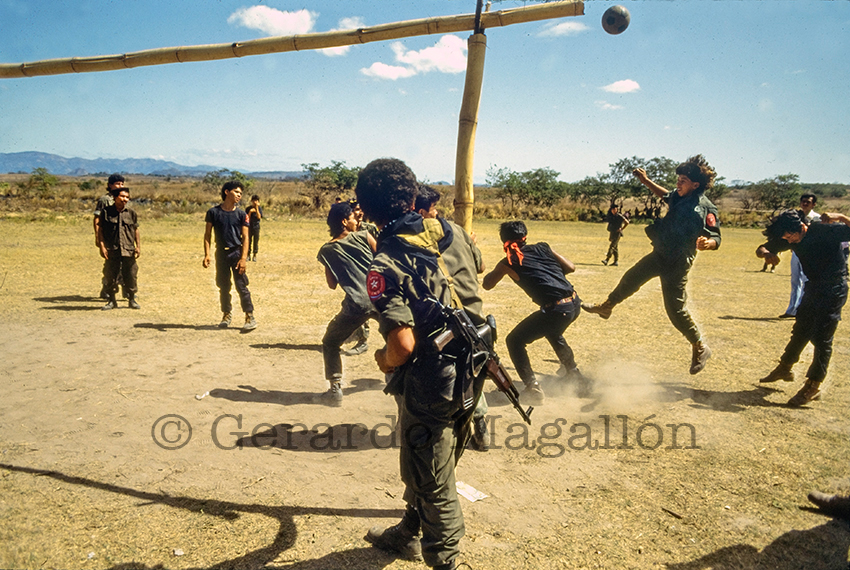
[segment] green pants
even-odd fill
[[[459,542],[465,531],[463,516],[455,484],[455,468],[458,454],[457,427],[453,420],[436,422],[431,413],[420,415],[416,405],[403,398],[400,422],[402,430],[400,457],[401,478],[405,484],[404,500],[407,504],[407,518],[417,518],[422,532],[421,544],[425,563],[431,567],[449,563],[459,555]]]
[[[655,277],[660,278],[665,308],[669,319],[675,328],[680,331],[692,344],[701,341],[701,335],[686,307],[687,296],[686,291],[687,278],[694,258],[690,256],[683,256],[676,260],[670,260],[663,257],[653,251],[639,261],[624,274],[617,286],[608,297],[608,301],[615,305],[620,303],[638,291],[646,282]]]

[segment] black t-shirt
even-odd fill
[[[251,229],[255,229],[260,227],[260,222],[263,215],[263,210],[261,206],[254,208],[253,206],[249,206],[247,210],[249,218],[249,225]]]
[[[248,218],[245,212],[238,207],[229,212],[224,210],[220,204],[207,211],[205,221],[212,224],[215,235],[216,248],[219,250],[224,249],[229,249],[242,246],[242,228],[249,225]]]
[[[574,291],[573,287],[565,277],[564,272],[547,243],[541,242],[534,244],[527,244],[521,247],[523,258],[520,264],[515,252],[511,251],[511,267],[519,276],[518,286],[527,293],[533,302],[541,306],[550,304],[572,295]],[[499,263],[507,263],[508,259],[503,259]]]
[[[763,245],[769,250],[774,253],[791,249],[798,257],[804,273],[808,280],[813,282],[820,281],[834,282],[843,279],[847,272],[847,266],[844,254],[843,242],[850,241],[850,227],[843,224],[830,224],[814,223],[809,225],[806,234],[800,242],[795,244],[790,244],[783,239],[772,240]]]

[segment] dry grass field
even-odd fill
[[[140,310],[99,311],[100,263],[88,215],[34,221],[8,215],[0,220],[0,347],[3,377],[0,402],[0,568],[147,569],[161,568],[410,569],[423,567],[372,549],[362,538],[369,526],[395,523],[402,511],[397,449],[392,448],[393,400],[382,393],[383,379],[369,353],[345,359],[345,400],[343,408],[324,407],[313,400],[324,388],[320,342],[326,323],[337,312],[342,293],[327,288],[315,254],[327,236],[324,222],[273,217],[263,222],[259,260],[248,265],[259,328],[248,334],[216,328],[219,315],[213,269],[201,268],[203,213],[141,218]],[[848,491],[848,418],[850,343],[846,322],[839,326],[825,399],[801,410],[782,406],[801,383],[760,386],[757,379],[773,367],[789,335],[791,323],[777,318],[787,304],[790,268],[786,257],[775,274],[762,273],[753,252],[761,237],[757,230],[727,229],[720,251],[699,254],[689,284],[690,307],[715,353],[704,373],[689,376],[690,347],[665,318],[658,282],[650,282],[606,321],[584,313],[566,332],[582,371],[597,381],[593,399],[578,399],[553,376],[558,364],[545,340],[531,346],[531,356],[548,396],[528,430],[493,386],[486,387],[495,447],[486,453],[466,451],[457,478],[489,496],[473,503],[461,498],[466,520],[462,559],[473,569],[833,569],[847,567],[850,527],[808,509],[808,490]],[[600,301],[649,246],[641,227],[630,226],[622,242],[620,267],[601,266],[607,243],[603,224],[531,222],[530,241],[546,241],[579,266],[571,279],[583,300]],[[534,308],[516,286],[505,281],[484,296],[486,310],[497,316],[502,337]],[[490,267],[502,256],[495,221],[475,223],[479,242]],[[795,372],[802,377],[812,353],[809,347]],[[513,371],[502,341],[503,362]],[[372,349],[380,344],[373,326]]]

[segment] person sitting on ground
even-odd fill
[[[565,275],[575,271],[575,266],[572,262],[555,252],[545,242],[526,244],[527,228],[522,221],[504,222],[500,228],[500,236],[506,255],[484,279],[482,285],[485,290],[492,290],[507,274],[541,308],[524,319],[505,338],[510,357],[525,387],[520,396],[524,404],[543,404],[544,392],[537,381],[527,353],[527,345],[541,338],[545,338],[553,348],[565,372],[567,379],[578,381],[580,397],[589,396],[591,388],[589,379],[582,376],[577,367],[572,350],[563,336],[564,331],[580,314],[580,299]]]
[[[325,402],[333,406],[341,406],[343,398],[342,385],[342,363],[340,348],[344,341],[371,318],[378,318],[366,291],[366,278],[376,246],[374,238],[366,231],[357,231],[358,222],[348,201],[332,204],[327,221],[332,239],[321,247],[317,257],[324,267],[327,284],[332,290],[340,286],[345,294],[340,312],[329,322],[322,343],[325,376],[331,387],[322,397]]]
[[[716,173],[700,154],[690,158],[676,168],[677,178],[676,190],[671,192],[649,179],[644,169],[638,168],[632,173],[657,196],[667,201],[669,210],[664,217],[647,226],[646,231],[652,242],[653,250],[625,273],[617,286],[603,303],[581,305],[584,310],[608,320],[614,307],[635,293],[652,278],[659,277],[666,311],[671,322],[692,344],[691,374],[696,374],[703,370],[711,355],[711,351],[686,307],[686,283],[697,251],[717,250],[721,242],[717,208],[704,196],[704,192],[713,186]]]
[[[806,225],[798,212],[789,209],[776,217],[764,231],[768,241],[757,249],[756,255],[775,262],[778,252],[790,249],[798,256],[803,271],[808,278],[795,318],[790,339],[781,357],[778,366],[759,382],[770,383],[780,380],[794,382],[793,364],[797,363],[805,346],[811,341],[814,348],[813,360],[806,374],[807,380],[801,389],[786,404],[792,407],[799,407],[820,398],[822,393],[821,385],[825,378],[832,353],[833,338],[841,317],[841,311],[847,299],[847,270],[843,242],[850,240],[850,217],[836,213],[821,213],[821,223]]]

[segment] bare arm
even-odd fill
[[[569,260],[557,253],[553,251],[552,253],[559,264],[565,276],[566,275],[575,271],[576,269],[575,265]]]
[[[648,178],[646,171],[642,168],[637,168],[633,170],[633,175],[637,177],[639,181],[658,197],[664,197],[669,193],[668,190],[657,184]]]
[[[712,238],[707,238],[701,235],[697,240],[696,245],[697,249],[701,251],[712,250],[716,250],[718,247],[717,241]]]
[[[385,373],[392,372],[395,368],[404,364],[410,358],[415,346],[415,340],[412,327],[401,325],[388,333],[386,346],[380,349],[375,352],[375,359],[380,370]]]
[[[773,265],[777,265],[779,263],[780,259],[778,255],[771,252],[763,245],[758,247],[756,251],[756,257],[765,259],[769,263]]]
[[[240,259],[237,263],[236,267],[239,274],[244,274],[246,270],[247,266],[247,261],[249,245],[249,230],[248,226],[242,225],[242,250]]]
[[[370,234],[372,233],[367,232],[367,240],[370,247],[373,253],[375,253],[377,248],[377,244],[375,238]]]
[[[839,213],[821,213],[821,223],[831,224],[834,223],[842,223],[845,225],[850,226],[850,218],[846,215]]]
[[[211,262],[210,255],[212,232],[213,228],[212,223],[208,222],[207,221],[204,236],[204,258],[202,264],[204,268],[209,267]]]
[[[329,268],[326,265],[325,269],[325,273],[326,281],[330,289],[336,289],[338,284],[337,280]]]
[[[501,281],[504,276],[509,276],[512,280],[517,281],[519,277],[507,264],[501,262],[496,264],[495,268],[483,277],[482,286],[485,290],[491,290]]]

